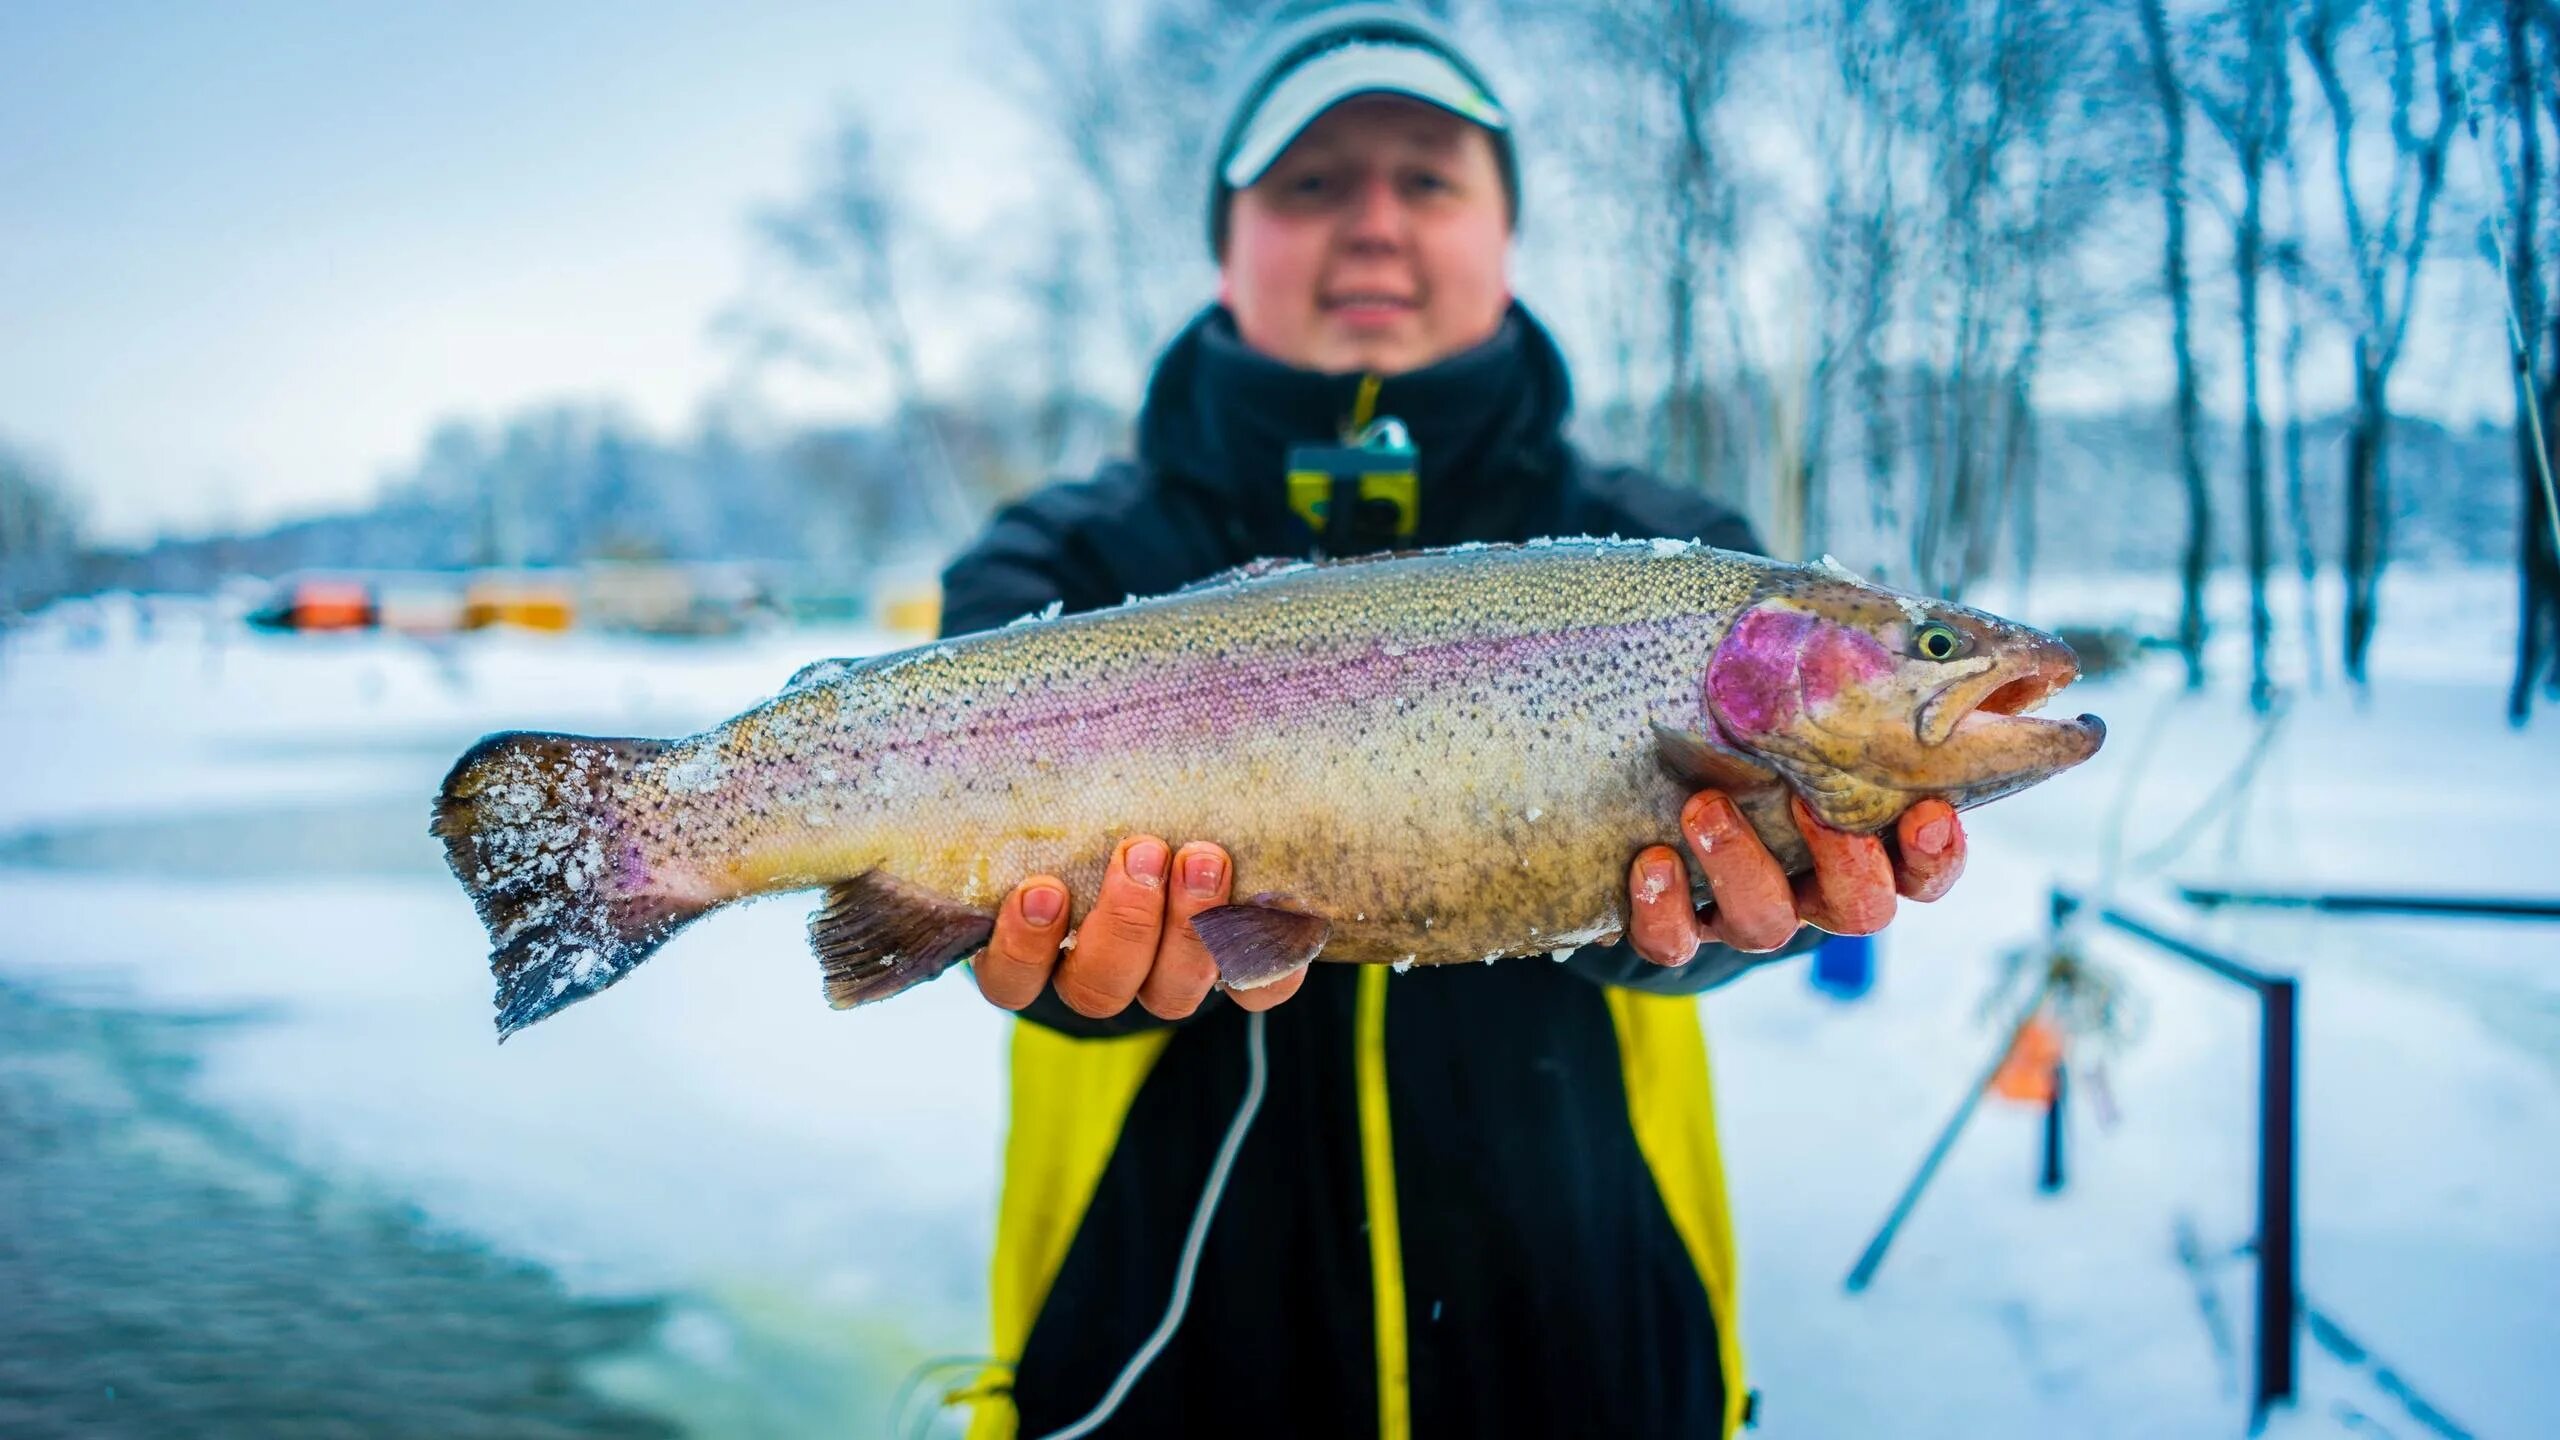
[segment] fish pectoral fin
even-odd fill
[[[1657,760],[1669,775],[1696,788],[1713,788],[1736,794],[1782,784],[1780,773],[1767,764],[1702,733],[1654,723]]]
[[[1274,983],[1308,966],[1317,956],[1329,935],[1330,923],[1323,917],[1261,903],[1238,903],[1213,908],[1194,916],[1190,922],[1218,967],[1222,983],[1232,989],[1251,989]]]
[[[994,917],[874,871],[828,887],[825,904],[810,920],[811,944],[821,964],[828,1004],[840,1009],[882,999],[934,978],[955,963],[983,948],[993,931]]]

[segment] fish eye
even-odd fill
[[[1933,661],[1945,661],[1954,658],[1963,647],[1963,637],[1951,627],[1941,622],[1931,621],[1922,624],[1914,631],[1913,644],[1918,655]]]

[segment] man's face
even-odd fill
[[[1263,177],[1232,200],[1220,292],[1248,346],[1285,363],[1312,371],[1392,374],[1413,370],[1471,348],[1495,334],[1510,302],[1507,268],[1510,227],[1506,195],[1492,138],[1486,130],[1437,107],[1398,96],[1358,96],[1325,112],[1294,141]]]

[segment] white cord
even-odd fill
[[[1267,1086],[1268,1064],[1265,1046],[1264,1013],[1256,1011],[1246,1015],[1249,1082],[1210,1172],[1183,1247],[1168,1309],[1158,1326],[1133,1356],[1092,1412],[1070,1425],[1049,1434],[1042,1440],[1079,1440],[1108,1421],[1143,1373],[1171,1340],[1185,1314],[1201,1253],[1212,1221],[1235,1160],[1263,1098]]]

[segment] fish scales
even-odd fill
[[[1601,848],[1632,855],[1678,808],[1644,722],[1694,713],[1700,676],[1728,615],[1757,587],[1759,568],[1711,550],[1658,555],[1651,546],[1550,547],[1537,551],[1473,551],[1371,585],[1349,564],[972,637],[796,690],[670,754],[671,769],[711,754],[724,779],[643,836],[653,858],[709,853],[733,857],[729,884],[770,889],[878,868],[968,905],[991,906],[1020,877],[1052,872],[1089,898],[1119,837],[1135,832],[1218,840],[1234,857],[1236,894],[1277,893],[1333,919],[1328,957],[1430,963],[1554,948],[1532,941],[1615,924],[1619,866],[1563,863]]]
[[[1991,617],[1866,586],[1834,568],[1798,567],[1684,543],[1576,540],[1263,568],[1102,612],[1040,618],[879,658],[811,665],[772,700],[702,735],[671,742],[509,734],[482,742],[448,777],[435,826],[496,939],[503,1033],[604,987],[696,915],[756,894],[829,886],[816,934],[838,1003],[899,989],[981,943],[992,909],[1021,878],[1052,873],[1089,901],[1119,840],[1133,833],[1218,841],[1232,854],[1238,902],[1322,920],[1322,959],[1443,964],[1570,949],[1624,925],[1626,865],[1643,845],[1675,839],[1678,808],[1706,765],[1791,869],[1805,858],[1784,798],[1799,793],[1827,820],[1860,828],[1921,792],[1994,795],[2086,757],[2096,740],[2011,719],[2073,673],[2057,642]],[[1905,656],[1922,610],[1980,654],[1934,668]]]

